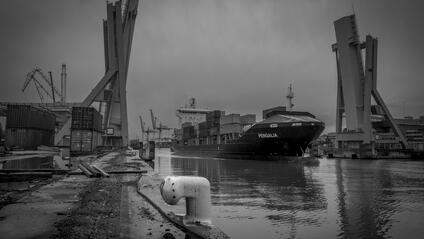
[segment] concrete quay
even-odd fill
[[[89,178],[84,175],[75,175],[61,176],[52,182],[29,193],[14,203],[4,206],[0,211],[0,235],[5,238],[188,238],[198,238],[195,233],[190,233],[187,229],[173,223],[159,211],[157,205],[151,205],[152,201],[161,201],[159,190],[155,190],[156,184],[149,188],[157,192],[150,191],[145,194],[153,197],[140,196],[144,183],[140,186],[139,182],[149,181],[153,174],[153,169],[146,163],[139,159],[138,155],[132,156],[126,156],[122,153],[114,152],[97,159],[93,157],[78,157],[79,162],[86,161],[106,171],[116,170],[133,171],[135,169],[148,171],[147,175],[133,174],[135,173],[114,175],[107,178]]]

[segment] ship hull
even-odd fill
[[[176,155],[197,156],[205,156],[223,158],[252,159],[261,160],[280,160],[285,159],[289,160],[302,155],[309,143],[320,135],[324,128],[324,123],[305,123],[300,126],[295,126],[291,123],[283,124],[273,124],[274,127],[270,127],[271,124],[260,124],[256,125],[247,131],[242,137],[235,141],[224,144],[196,145],[181,145],[175,144],[173,148]]]

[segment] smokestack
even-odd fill
[[[66,69],[66,64],[62,64],[61,81],[61,101],[62,103],[66,103],[66,76],[67,78]]]

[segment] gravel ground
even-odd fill
[[[97,179],[89,183],[79,194],[79,200],[73,209],[69,211],[63,219],[54,224],[58,232],[50,238],[63,238],[67,239],[74,238],[160,238],[187,238],[186,234],[176,227],[166,219],[143,198],[137,192],[137,185],[140,175],[130,174],[132,175],[113,175],[109,178],[103,178]],[[104,162],[102,166],[103,170],[128,170],[141,169],[144,164],[140,161],[127,160],[125,156],[120,155]]]
[[[119,225],[120,217],[120,210],[121,192],[122,184],[115,178],[110,178],[108,179],[99,179],[89,184],[85,189],[80,192],[78,205],[69,213],[65,219],[56,223],[55,225],[59,233],[52,238],[115,238],[119,237],[120,229],[115,225]]]
[[[35,179],[27,181],[15,182],[0,182],[0,210],[5,206],[16,202],[20,199],[41,187],[48,184],[53,182],[56,179],[52,178],[42,178],[38,179]]]

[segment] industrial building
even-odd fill
[[[373,127],[375,158],[404,158],[419,157],[424,155],[424,115],[417,118],[409,117],[399,118],[395,118],[394,121],[398,126],[406,138],[407,148],[403,148],[399,138],[393,131],[388,123],[383,120],[377,121],[372,123]],[[313,143],[312,148],[315,154],[322,155],[327,155],[334,158],[336,156],[341,157],[342,153],[336,148],[337,140],[336,142],[337,133],[333,132],[334,133],[323,134],[318,140]]]
[[[400,119],[394,119],[395,122],[399,127],[406,139],[407,145],[406,151],[402,146],[400,142],[399,138],[393,131],[387,123],[388,122],[382,121],[373,123],[375,130],[375,148],[378,154],[382,157],[392,155],[396,155],[406,157],[413,156],[417,156],[424,155],[424,116],[420,116],[419,118],[407,117]]]

